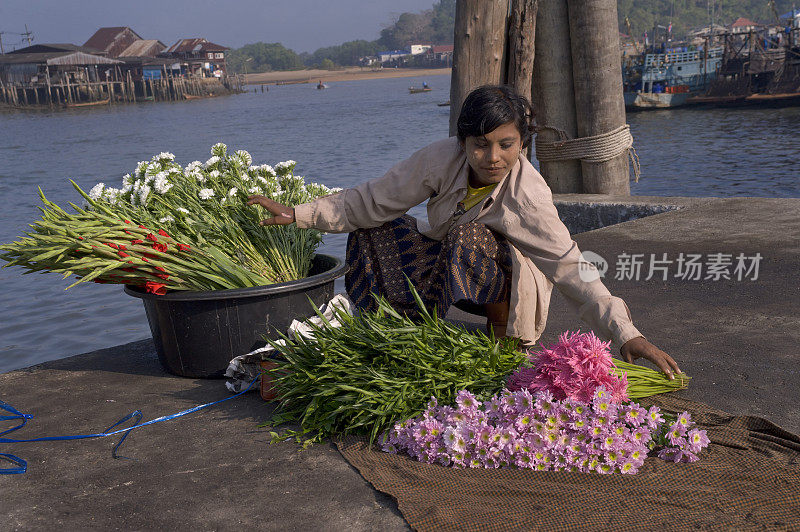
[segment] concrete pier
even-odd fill
[[[800,431],[800,199],[636,198],[580,195],[557,197],[563,215],[589,209],[614,222],[613,212],[656,214],[574,235],[582,250],[595,252],[607,261],[606,286],[628,303],[636,325],[652,342],[672,355],[693,381],[682,395],[732,413],[763,416],[793,432]],[[6,445],[0,443],[0,452],[17,454],[29,461],[28,474],[0,476],[4,529],[87,528],[164,529],[188,528],[223,529],[250,527],[271,530],[399,530],[407,528],[393,500],[372,489],[328,443],[302,451],[294,443],[269,444],[268,430],[255,427],[268,419],[273,408],[253,393],[210,409],[132,432],[119,454],[131,460],[111,459],[112,439]],[[8,436],[17,438],[99,432],[134,409],[141,409],[146,420],[228,396],[221,381],[185,379],[166,374],[158,363],[151,341],[147,340],[72,357],[0,375],[0,399],[34,416],[27,427]],[[583,326],[556,291],[553,297],[545,341],[552,341],[562,331]],[[700,255],[703,266],[700,280],[677,277],[679,256]],[[738,281],[734,268],[739,255],[761,257],[756,280],[751,272]],[[728,279],[714,277],[727,255],[732,256]],[[452,310],[448,317],[477,324],[481,319]],[[624,256],[642,259],[638,281]],[[652,254],[656,259],[654,276],[647,281]]]

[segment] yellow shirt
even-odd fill
[[[464,206],[466,212],[479,203],[491,193],[497,185],[497,183],[478,188],[474,188],[468,185],[467,193],[465,197],[461,202]]]

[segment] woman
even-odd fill
[[[260,204],[273,215],[261,225],[284,225],[292,223],[329,232],[349,232],[347,258],[350,270],[346,278],[347,291],[354,303],[364,309],[373,305],[372,292],[382,294],[398,307],[413,310],[413,301],[405,280],[410,278],[426,304],[437,306],[442,316],[454,302],[465,301],[482,307],[496,336],[512,336],[534,343],[544,330],[553,283],[599,336],[615,340],[624,359],[630,362],[641,357],[652,361],[671,379],[680,371],[674,359],[646,340],[633,325],[625,302],[611,295],[597,276],[588,277],[578,247],[557,215],[548,186],[522,152],[531,143],[531,104],[508,87],[484,86],[467,95],[457,122],[457,137],[435,142],[390,169],[384,176],[292,209],[263,196],[250,196],[248,204]],[[427,199],[428,224],[419,223],[404,213]]]

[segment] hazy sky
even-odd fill
[[[180,38],[203,37],[218,44],[234,48],[253,42],[279,42],[298,52],[312,52],[318,48],[356,39],[375,40],[379,35],[380,30],[402,12],[416,12],[431,8],[433,0],[159,0],[0,0],[0,30],[6,51],[20,43],[26,24],[33,33],[35,43],[71,43],[82,45],[98,28],[108,26],[129,26],[144,39],[159,39],[168,46]]]

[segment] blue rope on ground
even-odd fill
[[[258,380],[258,376],[242,391],[232,396],[213,402],[200,405],[174,414],[163,416],[140,424],[143,415],[141,411],[137,410],[125,416],[102,432],[90,434],[63,436],[52,436],[27,439],[10,439],[3,436],[24,427],[29,419],[33,418],[33,414],[25,414],[19,411],[12,406],[0,400],[0,410],[4,410],[12,415],[0,415],[0,421],[21,420],[18,425],[4,431],[0,432],[0,443],[28,443],[50,441],[63,441],[105,437],[119,434],[123,435],[112,450],[112,458],[127,458],[116,455],[118,450],[131,431],[160,422],[178,418],[238,397],[249,391]],[[4,460],[15,465],[14,467],[0,469],[0,474],[24,474],[27,470],[27,462],[12,454],[0,453],[0,460]],[[134,420],[134,426],[113,430],[116,427],[132,419]]]

